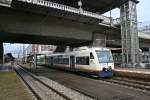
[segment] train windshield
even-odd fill
[[[96,51],[97,56],[100,63],[112,63],[113,62],[113,58],[111,52],[109,51]]]

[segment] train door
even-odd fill
[[[70,56],[70,67],[73,71],[75,68],[75,56]]]
[[[50,65],[53,66],[53,57],[50,57]]]

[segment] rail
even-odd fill
[[[16,73],[17,71],[17,75],[18,73],[21,78],[29,88],[38,100],[45,100],[43,98],[45,97],[41,96],[40,92],[38,91],[34,88],[33,88],[29,82],[26,81],[28,80],[24,78],[27,77],[27,76],[32,78],[32,82],[34,79],[37,83],[38,81],[38,84],[40,84],[51,90],[56,93],[63,98],[65,99],[63,100],[72,100],[70,98],[65,95],[54,89],[48,85],[44,83],[44,82],[37,78],[33,75],[28,72],[19,66],[16,68],[15,69]]]
[[[37,99],[42,100],[47,100],[51,99],[56,100],[73,100],[81,98],[84,100],[96,100],[94,99],[89,97],[81,94],[72,90],[70,90],[64,87],[53,81],[50,81],[50,79],[46,80],[48,79],[42,77],[38,77],[33,74],[29,72],[20,66],[18,64],[15,69],[15,70],[31,90]]]
[[[111,79],[103,79],[103,81],[104,81],[117,84],[126,86],[131,87],[138,89],[145,90],[149,92],[150,92],[150,82],[138,80],[126,78],[120,77],[115,77]]]

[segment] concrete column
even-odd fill
[[[93,33],[93,44],[91,44],[95,47],[106,47],[106,34],[104,33]]]
[[[149,48],[149,52],[148,55],[149,53],[149,57],[148,60],[150,65],[150,46]]]
[[[130,64],[132,66],[138,63],[139,63],[139,41],[138,37],[137,20],[137,13],[136,4],[139,3],[132,0],[129,0],[128,2],[121,6],[120,10],[121,20],[121,32],[122,48],[122,55],[123,53],[122,58],[123,64]]]
[[[0,64],[4,63],[3,62],[3,42],[0,41]]]

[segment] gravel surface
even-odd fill
[[[39,67],[38,68],[36,71],[37,75],[41,76],[46,77],[61,84],[70,88],[81,92],[94,97],[97,99],[104,100],[150,100],[150,93],[146,92],[147,91],[142,91],[138,89],[132,88],[125,86],[115,84],[107,82],[102,81],[99,79],[94,79],[88,78],[74,74],[70,73],[67,73],[62,71],[51,69]]]
[[[56,90],[60,92],[68,97],[73,100],[95,100],[93,99],[78,92],[66,87],[65,86],[58,83],[54,81],[44,77],[40,77],[40,78],[43,82],[47,84]]]
[[[4,72],[13,71],[13,68],[10,63],[5,63],[7,64],[2,64],[4,65],[0,64],[0,72]]]
[[[42,84],[38,81],[36,80],[25,72],[19,69],[17,69],[20,74],[23,78],[28,84],[36,93],[40,98],[40,99],[45,100],[67,100],[63,98],[62,98],[56,93],[50,89],[46,87],[46,86]]]
[[[0,72],[0,100],[33,100],[32,97],[28,92],[29,91],[26,91],[24,87],[18,78],[15,72],[11,71],[13,72]]]
[[[40,98],[42,98],[44,100],[51,100],[49,99],[56,100],[64,100],[67,98],[64,98],[59,95],[55,92],[48,88],[44,85],[43,85],[37,81],[35,80],[26,73],[22,71],[21,70],[21,74],[25,77],[24,78],[29,85],[32,86],[33,89],[39,94]],[[62,94],[66,96],[72,100],[94,100],[94,99],[84,95],[78,92],[68,88],[54,81],[44,77],[39,77],[32,74],[32,75],[46,84],[55,90],[60,92]]]

